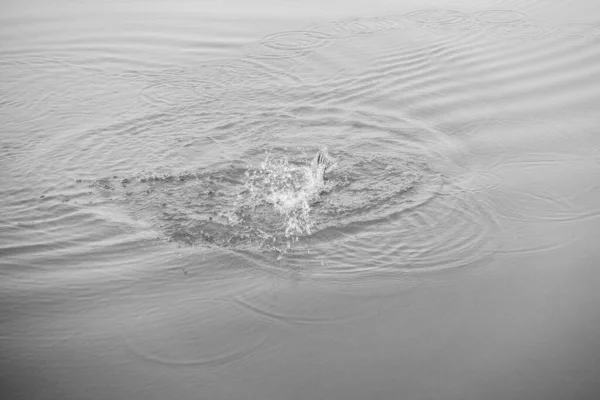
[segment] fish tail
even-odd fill
[[[337,164],[337,160],[330,155],[329,155],[327,147],[322,148],[316,155],[312,162],[312,168],[315,170],[321,169],[325,172],[327,172],[334,168]]]

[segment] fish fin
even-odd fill
[[[311,164],[313,170],[317,171],[317,170],[322,168],[323,172],[328,172],[334,168],[337,164],[337,159],[336,159],[329,155],[327,147],[325,147],[319,151],[314,158]]]

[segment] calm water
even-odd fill
[[[0,389],[3,399],[594,399],[600,391],[600,271],[600,135],[600,6],[591,1],[467,1],[445,2],[327,1],[59,1],[1,2],[0,24],[0,175]],[[325,145],[339,163],[322,185],[312,182],[310,160]]]

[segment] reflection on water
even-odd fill
[[[162,5],[139,1],[100,10],[96,4],[61,2],[55,10],[11,5],[2,20],[0,59],[0,157],[3,169],[0,244],[2,284],[2,381],[14,398],[345,398],[489,398],[491,393],[519,393],[518,397],[588,398],[595,378],[591,355],[598,349],[594,281],[600,196],[598,136],[600,24],[584,15],[582,4],[567,10],[558,5],[461,2],[454,7],[386,5],[381,13],[357,2],[329,23],[325,20],[335,5],[320,6],[293,19],[265,3],[258,17],[242,6],[205,15],[204,6],[180,2],[168,12]],[[340,161],[321,183],[310,165],[314,154],[325,146]]]

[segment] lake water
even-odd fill
[[[600,391],[600,246],[600,3],[589,1],[274,1],[110,1],[2,1],[0,17],[0,390],[3,399],[294,399],[595,399]],[[324,147],[339,161],[323,182],[315,182],[310,160]]]

